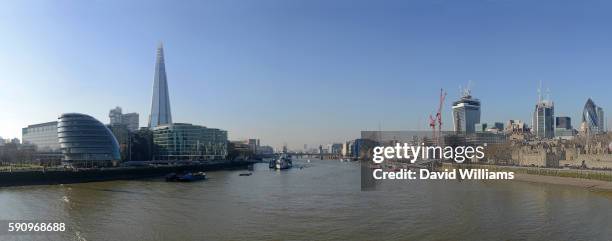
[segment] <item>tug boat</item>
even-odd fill
[[[166,174],[165,180],[168,182],[190,182],[194,181],[205,180],[207,175],[203,172],[199,172],[195,173],[188,172],[181,174],[171,173],[167,175]]]

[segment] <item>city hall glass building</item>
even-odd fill
[[[96,119],[88,115],[75,113],[69,113],[67,114],[62,114],[59,118],[57,129],[60,146],[63,156],[63,161],[68,164],[76,167],[95,166],[110,166],[120,160],[120,155],[118,142],[110,130],[106,126]]]
[[[160,147],[158,159],[165,160],[213,160],[224,159],[227,155],[227,131],[218,129],[184,123],[175,123],[173,124],[163,125],[153,128],[153,137],[154,143]]]

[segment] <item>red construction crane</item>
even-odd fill
[[[432,139],[436,144],[440,144],[439,139],[441,135],[442,117],[442,109],[444,101],[446,96],[446,91],[445,93],[441,87],[440,91],[439,102],[439,106],[437,110],[436,117],[434,118],[431,114],[430,117],[430,126],[432,129]],[[438,127],[438,131],[436,135],[436,132],[436,124]]]

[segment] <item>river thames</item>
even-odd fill
[[[513,181],[404,181],[388,182],[376,191],[360,192],[360,179],[359,164],[327,160],[299,160],[293,169],[282,171],[270,171],[266,164],[257,164],[252,176],[239,176],[243,171],[220,171],[207,173],[209,180],[191,183],[168,183],[161,179],[153,179],[60,185],[0,188],[0,220],[40,220],[66,222],[67,231],[62,233],[25,235],[0,235],[0,240],[503,240],[608,240],[612,235],[612,193],[596,192],[574,187]]]

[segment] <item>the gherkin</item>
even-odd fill
[[[586,103],[583,110],[582,121],[583,123],[587,123],[585,127],[590,131],[593,132],[597,132],[603,129],[602,127],[601,129],[602,124],[599,117],[598,108],[593,101],[589,98]]]

